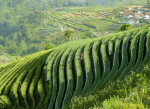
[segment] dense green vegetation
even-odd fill
[[[118,109],[123,108],[138,108],[142,109],[150,107],[150,91],[149,87],[150,59],[150,27],[141,27],[146,24],[140,24],[141,28],[132,29],[131,25],[124,24],[125,21],[119,17],[119,12],[128,7],[124,6],[135,5],[149,5],[149,0],[78,0],[6,0],[4,1],[0,0],[0,71],[0,109],[57,109],[61,108],[68,109],[91,109],[100,108],[109,109],[114,108]],[[11,63],[1,65],[1,64],[9,62]],[[21,59],[19,55],[23,56]]]
[[[85,7],[75,7],[71,8],[62,8],[54,10],[37,11],[33,12],[34,11],[28,11],[24,14],[19,14],[15,15],[14,13],[9,13],[10,17],[10,18],[7,19],[3,14],[5,13],[1,12],[0,14],[1,16],[0,27],[0,54],[8,53],[9,54],[20,55],[24,55],[33,53],[40,50],[44,49],[45,44],[54,43],[55,45],[59,45],[60,44],[68,41],[68,39],[65,35],[65,31],[73,31],[73,32],[70,37],[70,40],[76,40],[88,38],[92,38],[100,36],[101,34],[105,34],[105,32],[113,32],[117,30],[117,28],[121,25],[115,21],[115,22],[108,20],[104,20],[105,16],[116,13],[115,8],[112,8],[96,7],[90,12],[88,11],[92,9],[91,7],[83,8]],[[104,10],[104,14],[99,14],[99,12],[103,12]],[[108,12],[105,12],[107,9]],[[92,15],[95,14],[95,16]],[[103,27],[100,26],[103,25]]]
[[[121,6],[134,5],[138,4],[142,5],[146,5],[147,0],[139,0],[135,2],[135,0],[100,0],[102,1],[94,0],[38,0],[29,0],[31,1],[25,0],[6,0],[4,1],[0,0],[0,54],[7,53],[13,55],[21,55],[21,56],[33,53],[44,49],[44,45],[49,43],[53,43],[56,45],[58,45],[68,41],[63,32],[69,30],[74,31],[71,37],[72,40],[76,40],[90,38],[98,37],[105,34],[110,33],[117,31],[121,24],[118,19],[119,11],[118,7]]]
[[[128,31],[111,34],[103,37],[96,38],[69,42],[61,45],[53,49],[48,50],[39,52],[32,55],[29,55],[5,65],[0,67],[0,106],[3,107],[13,108],[14,107],[18,108],[41,109],[53,108],[57,109],[62,108],[100,108],[117,107],[115,108],[124,107],[133,107],[131,106],[142,108],[149,107],[147,96],[149,96],[149,78],[150,46],[150,26],[139,29],[132,29]],[[72,104],[68,105],[70,100]],[[130,74],[134,71],[135,73]]]
[[[1,100],[0,100],[3,105],[3,103],[7,106],[5,107],[9,107],[4,103],[12,104],[15,106],[19,106],[21,102],[22,105],[23,103],[23,106],[27,107],[31,106],[34,107],[35,99],[38,100],[39,98],[40,96],[40,100],[39,103],[43,102],[45,100],[41,98],[45,96],[42,95],[49,92],[47,91],[43,92],[43,89],[47,89],[48,87],[48,85],[46,79],[46,73],[44,67],[46,59],[50,52],[52,52],[52,50],[47,50],[49,51],[43,51],[32,55],[26,56],[20,59],[14,61],[8,64],[4,65],[1,66],[0,71],[1,72],[0,75],[1,75],[0,82],[1,85],[0,90]],[[30,104],[31,102],[29,104],[28,100],[32,100],[33,104]],[[34,98],[34,95],[36,91],[36,95],[38,98]],[[30,98],[29,98],[26,96],[30,96]],[[19,93],[18,91],[19,88]],[[34,64],[34,68],[33,66]],[[4,97],[4,101],[3,99]]]
[[[103,88],[100,88],[93,92],[89,94],[85,97],[84,98],[80,96],[81,97],[75,97],[71,102],[65,109],[130,109],[149,109],[150,105],[150,96],[149,98],[150,92],[149,84],[150,74],[150,64],[147,64],[143,69],[142,71],[136,74],[135,72],[132,72],[132,74],[124,79],[123,81],[119,81],[113,82],[109,84]]]
[[[133,29],[132,25],[130,24],[122,24],[118,31],[124,31],[128,30]]]

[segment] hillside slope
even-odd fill
[[[131,71],[137,72],[141,71],[146,64],[150,62],[150,36],[149,27],[145,27],[141,29],[134,29],[129,31],[113,34],[103,37],[92,39],[81,40],[77,41],[69,42],[58,47],[52,50],[44,51],[36,53],[14,61],[9,64],[4,65],[0,67],[0,103],[3,105],[0,107],[7,106],[15,106],[23,108],[35,109],[42,108],[47,109],[47,108],[51,109],[53,108],[58,109],[64,107],[68,104],[71,99],[77,96],[85,96],[98,88],[102,88],[109,83],[119,80],[122,80],[129,75]]]

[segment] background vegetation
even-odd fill
[[[102,1],[94,0],[43,0],[45,1],[39,0],[32,0],[28,1],[24,0],[4,0],[6,1],[1,0],[0,3],[0,55],[5,53],[13,55],[24,55],[33,53],[40,50],[44,49],[44,45],[51,42],[57,45],[68,41],[68,39],[64,37],[64,30],[71,30],[75,33],[71,35],[76,40],[84,38],[92,38],[100,36],[106,33],[112,32],[116,31],[121,24],[117,20],[119,14],[117,9],[112,6],[120,6],[141,4],[147,4],[147,0],[140,0],[135,2],[134,0],[100,0]],[[114,19],[112,21],[112,14]],[[68,8],[62,8],[66,6]],[[98,12],[104,12],[101,14]]]

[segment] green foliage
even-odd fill
[[[74,80],[73,75],[75,74],[73,74],[75,70],[74,67],[75,66],[71,63],[74,61],[74,56],[73,58],[74,54],[74,52],[75,54],[78,47],[76,45],[74,49],[72,49],[72,52],[71,50],[70,54],[67,60],[67,70],[66,68],[67,72],[67,77],[68,75],[67,84],[68,84],[66,90],[66,94],[65,94],[62,106],[64,107],[65,106],[70,103],[67,102],[71,99],[74,87]]]
[[[119,108],[128,109],[130,108],[135,109],[144,109],[144,105],[139,103],[134,104],[132,103],[124,103],[120,101],[119,100],[119,99],[114,98],[116,97],[112,97],[108,100],[105,100],[102,104],[101,108],[105,109],[109,109],[107,108],[112,109],[121,109]],[[94,109],[96,107],[95,105]]]
[[[113,14],[108,12],[103,15],[99,15],[99,11],[103,12],[107,10],[111,11],[116,8],[98,7],[99,6],[93,7],[76,7],[62,8],[54,10],[52,9],[50,13],[48,8],[43,11],[43,9],[28,10],[29,9],[28,5],[20,9],[25,8],[25,9],[19,13],[14,14],[12,10],[9,14],[10,17],[11,15],[11,19],[6,20],[6,18],[1,16],[5,15],[5,12],[0,13],[1,17],[0,26],[0,52],[1,54],[6,53],[23,56],[24,55],[33,53],[40,50],[44,49],[44,45],[48,43],[53,43],[57,45],[61,44],[68,41],[66,36],[64,36],[64,31],[70,30],[74,31],[69,38],[69,41],[72,37],[72,40],[76,40],[86,38],[91,38],[95,37],[95,33],[95,32],[100,33],[102,32],[102,34],[106,31],[110,31],[112,32],[111,26],[114,26],[115,26],[115,28],[113,27],[113,31],[115,30],[115,32],[120,25],[121,24],[116,24],[115,22],[104,20],[99,20],[99,18],[95,17],[94,18],[90,15],[96,12],[96,16],[97,15],[101,18],[103,18],[109,14]],[[83,10],[85,13],[79,15],[79,17],[77,16],[79,12],[79,10]],[[89,14],[86,12],[92,12]],[[85,19],[84,16],[88,16]],[[96,36],[100,36],[99,34]]]
[[[70,42],[71,40],[71,34],[74,32],[70,30],[69,30],[65,31],[65,32],[64,36],[68,38]]]
[[[124,31],[128,30],[133,29],[132,25],[127,23],[126,24],[122,24],[119,30],[117,31]]]
[[[58,78],[57,80],[58,76],[59,72],[60,74],[58,67],[61,57],[62,56],[66,49],[66,47],[63,48],[65,49],[61,49],[58,54],[58,56],[56,53],[57,57],[55,59],[52,72],[53,77],[52,86],[53,87],[52,91],[52,95],[50,99],[49,109],[50,107],[50,109],[53,108],[53,107],[55,104],[54,105],[56,97],[56,96],[58,92],[59,86],[58,88],[59,83],[58,85]]]
[[[63,99],[63,95],[65,92],[65,87],[66,89],[65,84],[66,86],[65,79],[67,78],[66,74],[67,76],[66,66],[67,68],[67,60],[69,53],[71,49],[71,47],[68,47],[68,48],[64,53],[62,56],[61,61],[60,59],[59,70],[59,87],[58,91],[59,89],[56,101],[55,108],[60,108],[61,102]]]
[[[29,1],[25,0],[19,1],[21,0],[6,0],[0,2],[0,14],[1,18],[0,19],[0,54],[8,53],[9,54],[21,55],[21,56],[33,53],[44,49],[44,45],[51,42],[57,45],[68,41],[64,36],[63,31],[70,30],[75,31],[71,36],[76,40],[85,38],[92,38],[104,35],[106,32],[111,33],[117,31],[121,24],[119,22],[119,11],[123,8],[116,8],[122,4],[123,6],[131,4],[131,1],[131,0],[113,0],[114,1],[108,0],[104,0],[100,2],[96,0],[44,0],[46,1],[38,0],[31,0]],[[137,0],[139,1],[132,0],[133,4],[146,4],[148,0]],[[117,7],[106,7],[106,3],[109,6],[117,6]],[[102,4],[104,6],[98,6]],[[140,26],[145,25],[144,23]],[[112,17],[114,18],[112,21]]]
[[[142,71],[140,73],[136,74],[132,72],[132,74],[122,81],[119,81],[113,82],[109,84],[102,89],[98,89],[95,91],[89,94],[85,97],[84,98],[80,97],[75,97],[71,102],[65,109],[77,109],[75,108],[82,109],[84,108],[89,109],[95,109],[99,108],[106,109],[118,109],[123,108],[127,109],[129,108],[133,108],[137,109],[138,108],[142,109],[149,108],[149,99],[148,97],[150,93],[149,84],[150,74],[149,63],[148,65],[144,67]]]
[[[52,50],[50,52],[50,50],[48,51],[43,51],[38,53],[32,54],[34,55],[27,56],[17,60],[15,60],[9,64],[7,65],[6,63],[5,67],[10,69],[6,70],[1,70],[1,78],[0,79],[4,79],[0,81],[1,86],[0,91],[2,91],[1,95],[5,94],[10,96],[6,98],[8,98],[12,99],[16,102],[13,105],[18,107],[20,100],[19,102],[19,98],[23,104],[27,107],[29,108],[29,101],[27,101],[29,90],[29,85],[33,74],[35,70],[34,70],[37,66],[38,65],[40,69],[43,65],[41,61],[45,62],[45,59]],[[22,81],[23,78],[25,78],[25,81]],[[2,73],[2,72],[6,72],[7,70],[7,73]],[[35,79],[38,76],[34,76]],[[24,86],[21,86],[21,82],[22,84]],[[19,88],[19,94],[18,92],[17,88],[18,90]],[[11,105],[9,104],[7,105],[10,105],[6,107],[8,107]],[[35,65],[34,67],[31,65]],[[42,76],[39,78],[43,78]],[[0,67],[3,68],[4,66]],[[39,70],[38,71],[41,73]],[[31,92],[34,90],[30,91]],[[40,61],[40,65],[39,63]],[[7,77],[7,81],[6,79]],[[32,80],[34,80],[33,78]],[[3,82],[3,86],[2,84]],[[7,82],[7,86],[6,84]],[[5,88],[4,86],[5,84]],[[33,100],[32,102],[34,102]],[[16,64],[17,63],[19,64]],[[7,67],[8,66],[10,67]],[[17,77],[19,78],[16,78]]]
[[[0,108],[2,108],[3,106],[9,106],[9,105],[12,105],[12,103],[8,96],[2,95],[0,96]],[[2,107],[1,106],[2,106]]]
[[[149,107],[149,98],[146,97],[150,94],[149,86],[150,62],[150,27],[143,27],[140,32],[138,28],[133,30],[108,35],[105,37],[98,37],[100,38],[82,40],[70,42],[63,44],[53,49],[43,51],[15,60],[9,64],[4,65],[0,67],[0,95],[6,95],[2,99],[8,101],[8,105],[17,107],[34,108],[36,109],[41,108],[45,109],[50,108],[50,109],[55,108],[67,108],[71,109],[90,108],[128,108],[133,107],[138,108]],[[68,105],[69,101],[72,103]]]
[[[81,62],[81,53],[85,46],[83,45],[81,45],[79,49],[78,47],[78,50],[77,50],[75,55],[75,59],[74,64],[75,62],[75,67],[74,72],[76,72],[76,77],[75,75],[76,81],[76,86],[74,86],[75,88],[73,95],[73,96],[77,96],[80,95],[81,91],[82,91],[83,83],[84,74],[83,74]]]
[[[50,44],[45,44],[44,46],[44,50],[52,49],[56,47],[56,45],[52,43],[48,43]]]
[[[92,85],[92,81],[94,80],[94,73],[96,72],[92,71],[91,61],[90,56],[92,59],[92,56],[90,55],[93,55],[88,52],[93,52],[91,50],[93,46],[92,44],[94,43],[92,41],[90,42],[85,46],[84,51],[84,56],[85,70],[85,74],[86,72],[85,76],[86,80],[85,81],[85,86],[83,88],[81,95],[84,96]]]

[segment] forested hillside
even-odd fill
[[[97,37],[109,32],[115,32],[120,25],[118,21],[114,21],[110,20],[111,15],[115,15],[112,17],[117,18],[119,14],[111,7],[106,6],[116,6],[134,4],[139,3],[146,4],[146,0],[141,0],[135,3],[134,0],[131,1],[129,0],[125,2],[125,0],[68,0],[29,0],[31,1],[24,0],[0,0],[0,54],[7,53],[13,55],[23,55],[30,54],[43,49],[45,44],[52,42],[58,45],[68,41],[64,36],[64,32],[67,30],[71,30],[74,32],[72,35],[76,40],[86,38],[90,38]],[[104,26],[104,30],[102,30],[102,26]],[[96,7],[89,7],[91,6],[98,6]],[[66,6],[68,8],[62,8]],[[104,12],[101,14],[100,16],[100,12]],[[121,1],[122,3],[118,5]]]
[[[57,45],[68,41],[66,37],[64,37],[64,35],[65,31],[69,30],[73,31],[72,38],[73,36],[76,40],[86,38],[91,38],[99,36],[101,36],[95,33],[108,32],[108,31],[112,32],[117,30],[117,28],[122,24],[120,24],[116,21],[104,20],[104,19],[107,15],[109,19],[112,14],[115,14],[117,18],[118,14],[117,11],[113,10],[116,8],[94,7],[96,8],[89,7],[85,8],[85,7],[77,7],[73,8],[64,8],[53,10],[39,11],[35,12],[29,11],[23,15],[19,14],[15,15],[8,14],[9,18],[6,13],[6,16],[1,16],[0,27],[0,53],[3,54],[3,53],[14,54],[23,55],[30,54],[43,49],[45,44],[51,42],[56,44]],[[99,12],[103,12],[103,14],[99,14]]]

